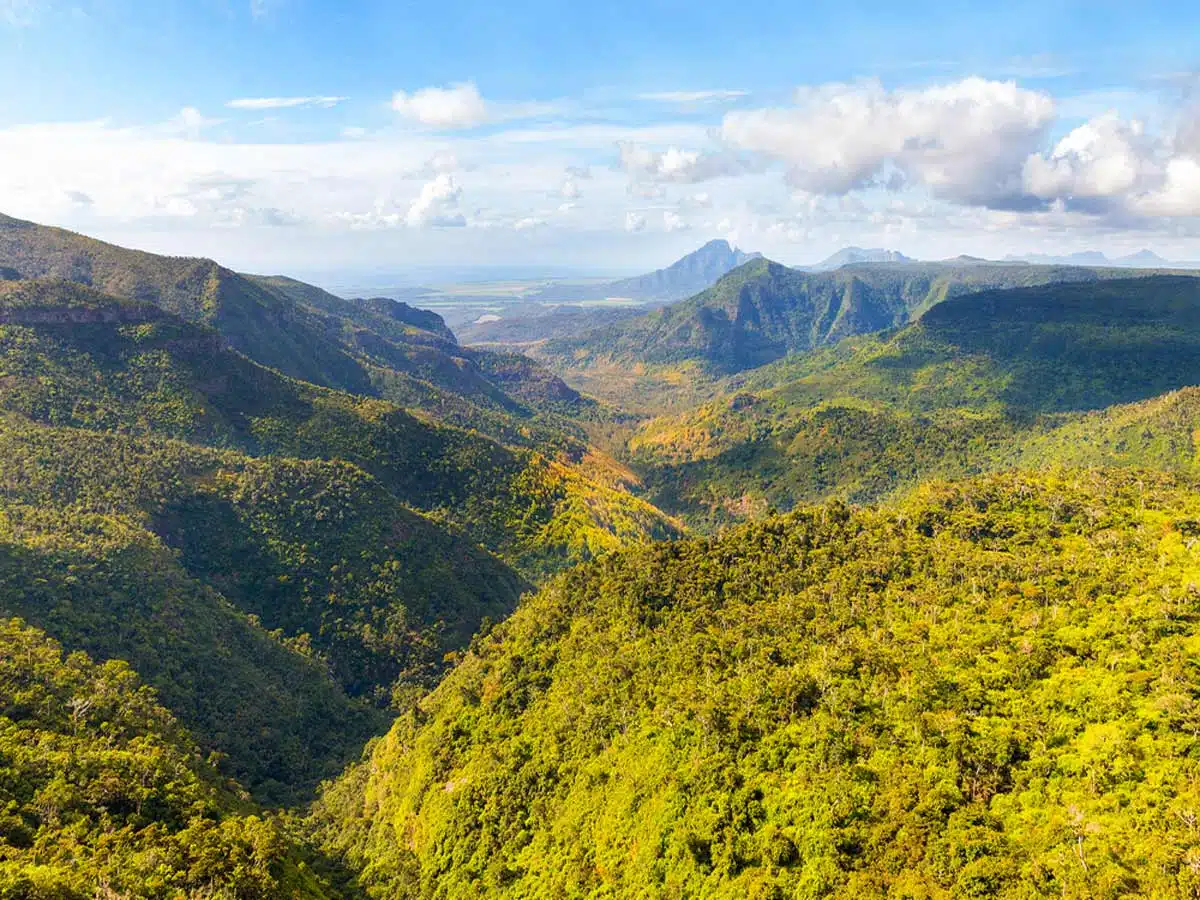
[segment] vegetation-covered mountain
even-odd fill
[[[491,633],[411,716],[398,722],[365,763],[327,794],[317,812],[330,847],[361,867],[375,897],[558,896],[1145,898],[1194,896],[1200,847],[1196,704],[1189,661],[1196,649],[1199,500],[1195,484],[1152,474],[1100,472],[999,478],[928,488],[893,512],[853,511],[836,504],[729,531],[722,537],[623,553],[570,572]]]
[[[1140,401],[1200,383],[1200,279],[1178,276],[1152,277],[982,293],[950,300],[932,308],[916,324],[887,335],[857,338],[811,354],[793,357],[729,380],[728,393],[683,415],[662,418],[646,425],[629,441],[635,459],[660,504],[711,522],[832,495],[859,502],[875,500],[930,476],[955,477],[1013,466],[1057,462],[1084,464],[1128,463],[1188,470],[1196,463],[1190,430],[1200,426],[1194,391],[1102,414],[1082,415],[1084,411]]]
[[[293,279],[248,277],[234,273],[209,260],[165,257],[117,247],[70,232],[0,216],[0,264],[8,273],[6,280],[31,279],[65,280],[94,287],[104,294],[154,305],[189,322],[211,326],[232,347],[257,362],[307,382],[362,395],[379,396],[410,408],[420,408],[451,424],[476,429],[505,442],[537,447],[577,458],[586,452],[582,431],[569,420],[595,413],[595,406],[538,365],[526,359],[461,349],[439,316],[390,300],[347,301]]]
[[[152,533],[179,553],[178,562],[188,574],[217,590],[237,608],[320,655],[330,673],[347,693],[386,702],[392,687],[432,686],[443,667],[445,655],[466,645],[485,619],[498,619],[510,613],[526,584],[500,561],[403,506],[375,480],[350,464],[269,457],[262,460],[173,441],[151,440],[62,428],[46,428],[8,414],[0,420],[0,479],[5,503],[119,517]],[[40,613],[21,611],[32,620]]]
[[[98,660],[125,660],[158,691],[165,705],[190,728],[204,749],[222,754],[226,773],[240,778],[263,802],[292,803],[354,756],[362,743],[387,724],[385,715],[349,698],[330,676],[326,664],[280,634],[276,636],[185,570],[172,550],[135,517],[90,511],[87,505],[30,504],[6,500],[0,510],[0,615],[23,617],[71,649],[85,651]],[[57,446],[49,441],[39,449],[43,455],[54,455]]]
[[[849,337],[904,325],[947,298],[992,289],[1075,282],[1091,283],[1118,276],[1129,278],[1129,271],[996,263],[885,263],[852,265],[826,272],[804,272],[759,259],[730,273],[710,289],[689,300],[584,335],[547,342],[537,352],[561,371],[581,373],[634,366],[676,368],[694,366],[709,374],[728,374],[760,366],[792,353],[812,350]]]
[[[110,298],[82,285],[59,282],[5,282],[0,288],[0,514],[5,517],[0,612],[28,619],[72,650],[129,661],[204,746],[228,757],[228,769],[265,802],[293,802],[344,765],[387,720],[377,707],[403,707],[433,683],[482,625],[510,613],[527,582],[477,544],[498,552],[528,575],[538,575],[624,543],[677,535],[676,525],[647,504],[532,451],[509,449],[484,437],[420,419],[382,400],[356,397],[292,380],[227,349],[216,331],[183,321],[152,304]]]
[[[700,406],[645,423],[626,441],[631,415],[599,407],[524,355],[460,346],[439,316],[389,300],[346,300],[288,278],[239,276],[208,262],[136,254],[60,231],[0,219],[0,894],[27,900],[101,898],[753,897],[1090,898],[1200,896],[1198,721],[1191,663],[1200,604],[1200,279],[1161,274],[1115,281],[1110,270],[991,264],[858,263],[810,274],[754,260],[690,301],[592,333],[549,340],[542,351],[576,378],[614,379],[648,409],[702,395]],[[704,540],[681,541],[677,522],[625,489],[640,479],[651,497],[704,527],[766,517]],[[258,807],[302,804],[366,748],[366,757],[328,785],[305,823]],[[622,444],[631,469],[592,447]],[[834,497],[781,518],[767,512]]]
[[[285,823],[260,814],[238,789],[219,775],[185,731],[124,662],[95,663],[80,652],[65,656],[56,643],[16,619],[0,621],[0,752],[4,805],[0,813],[0,896],[84,900],[100,897],[210,897],[315,900],[344,896],[332,887],[319,858],[296,843]]]
[[[531,575],[613,548],[625,541],[675,536],[677,527],[654,508],[624,492],[590,481],[575,469],[533,451],[508,448],[479,435],[423,420],[385,401],[353,396],[286,378],[224,348],[218,334],[204,327],[185,323],[149,304],[115,300],[86,287],[58,282],[0,282],[0,407],[48,424],[167,436],[206,444],[240,449],[253,455],[278,454],[305,459],[345,460],[363,468],[402,502],[435,515]]]

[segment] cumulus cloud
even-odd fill
[[[745,167],[732,155],[724,152],[708,153],[671,147],[664,151],[657,151],[633,142],[621,141],[618,145],[621,166],[631,178],[662,182],[694,183],[743,172]]]
[[[624,224],[625,231],[631,233],[638,233],[645,230],[647,222],[646,215],[632,211],[626,213]]]
[[[669,233],[689,230],[690,226],[681,216],[674,212],[666,210],[663,214],[663,230]]]
[[[1200,149],[1191,146],[1191,121],[1185,118],[1173,135],[1151,135],[1139,120],[1122,121],[1115,112],[1108,112],[1077,127],[1058,142],[1049,153],[1030,155],[1024,166],[1024,184],[1029,194],[1068,210],[1121,217],[1138,216],[1180,217],[1200,215]]]
[[[1180,156],[1165,163],[1163,181],[1158,189],[1138,198],[1133,205],[1135,212],[1150,216],[1200,216],[1200,159]]]
[[[517,231],[525,231],[537,228],[547,224],[545,219],[538,217],[531,216],[519,219],[513,224],[513,228]]]
[[[1146,191],[1162,179],[1163,174],[1153,141],[1147,137],[1143,126],[1139,121],[1123,122],[1112,112],[1079,126],[1061,139],[1048,155],[1034,154],[1026,160],[1023,175],[1025,188],[1031,195],[1050,200],[1060,199],[1083,208],[1099,208]]]
[[[244,98],[233,99],[226,104],[227,108],[243,110],[264,110],[307,107],[332,108],[348,98],[337,96],[309,96],[305,97],[278,97]]]
[[[462,191],[452,175],[444,173],[423,185],[420,193],[409,208],[405,218],[406,223],[412,228],[435,227],[460,227],[466,224],[465,218],[458,209]]]
[[[199,110],[193,107],[185,107],[160,127],[165,133],[179,135],[194,139],[198,137],[203,130],[222,123],[222,120],[205,117]]]
[[[473,82],[464,82],[445,87],[428,87],[412,93],[398,91],[393,95],[392,109],[404,117],[433,128],[448,129],[471,128],[485,123],[490,118],[488,105]]]
[[[439,151],[430,157],[426,162],[422,171],[428,178],[441,174],[455,172],[461,168],[461,164],[457,155],[450,151]]]
[[[1021,202],[1023,165],[1029,154],[1038,148],[1056,112],[1051,96],[1019,87],[1014,83],[972,78],[930,88],[887,90],[879,83],[835,84],[798,90],[792,107],[735,111],[725,115],[720,136],[730,145],[784,162],[792,185],[812,193],[839,194],[871,186],[899,187],[922,184],[943,199],[966,204],[1004,207]]]

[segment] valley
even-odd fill
[[[8,771],[0,830],[0,894],[84,899],[95,884],[117,896],[359,898],[587,896],[726,897],[1191,896],[1199,839],[1176,826],[1195,810],[1193,656],[1200,524],[1200,276],[1175,270],[878,258],[801,271],[715,244],[643,281],[659,290],[681,273],[711,281],[693,296],[615,311],[572,306],[457,330],[406,300],[343,298],[291,278],[244,276],[206,260],[151,256],[15,219],[0,219],[0,701],[0,754]]]

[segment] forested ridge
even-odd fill
[[[1200,657],[1200,279],[1172,274],[984,263],[868,263],[808,274],[756,259],[691,300],[536,349],[560,374],[521,354],[461,346],[439,316],[386,298],[349,300],[283,276],[242,276],[207,260],[156,257],[0,216],[0,896],[23,900],[476,898],[1119,898],[1200,897],[1200,698],[1195,661]],[[601,404],[567,384],[599,388]]]
[[[926,478],[964,477],[990,471],[1058,462],[1080,465],[1139,465],[1191,472],[1197,459],[1192,434],[1199,423],[1194,386],[1200,384],[1200,347],[1194,338],[1200,318],[1200,279],[1186,276],[1145,276],[1131,279],[987,292],[946,300],[905,328],[854,338],[808,354],[799,354],[726,380],[715,398],[688,410],[644,422],[627,441],[630,457],[658,504],[705,526],[830,497],[871,503],[913,488]]]
[[[730,530],[720,537],[622,553],[566,573],[494,631],[316,807],[327,845],[360,869],[374,896],[923,897],[1192,897],[1200,890],[1196,741],[1197,484],[1143,472],[1019,474],[925,489],[892,511],[855,511],[837,503]]]

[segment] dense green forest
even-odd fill
[[[495,630],[322,801],[316,812],[327,846],[363,871],[362,882],[378,897],[1104,897],[1197,897],[1200,849],[1195,670],[1200,501],[1196,483],[1143,472],[1095,471],[1000,477],[952,485],[932,484],[892,511],[854,511],[838,503],[731,530],[719,538],[625,552],[568,572]]]
[[[121,248],[66,231],[0,216],[0,257],[8,280],[33,279],[70,282],[93,287],[106,295],[151,304],[188,322],[211,327],[234,349],[265,366],[313,384],[386,399],[425,411],[450,424],[476,429],[499,440],[576,458],[586,451],[578,422],[601,414],[595,402],[582,397],[541,366],[512,354],[462,349],[438,316],[388,299],[349,301],[289,278],[242,276],[207,260],[159,256]]]
[[[1191,433],[1200,423],[1193,391],[1158,400],[1158,395],[1200,383],[1200,278],[1175,276],[1148,276],[1134,279],[980,293],[943,302],[903,329],[855,338],[808,354],[794,356],[723,381],[718,397],[687,411],[646,422],[627,441],[632,458],[658,504],[705,526],[827,497],[871,503],[930,477],[959,477],[1007,468],[1048,463],[1144,465],[1191,472],[1197,461]]]
[[[713,378],[754,368],[788,356],[835,344],[842,339],[904,325],[944,300],[992,290],[1076,283],[1091,285],[1106,279],[1131,279],[1130,270],[985,262],[977,259],[943,263],[861,263],[823,272],[805,272],[762,259],[744,264],[692,299],[572,337],[550,340],[533,350],[551,365],[607,401],[644,410],[661,410],[711,392]]]
[[[146,303],[117,300],[68,282],[0,282],[0,407],[48,424],[167,436],[247,452],[350,461],[370,473],[400,500],[432,514],[534,576],[626,542],[677,535],[677,525],[646,502],[591,479],[574,466],[536,451],[502,445],[473,431],[446,426],[382,400],[348,394],[290,379],[224,347],[216,331],[182,321]]]
[[[240,275],[207,260],[158,257],[0,216],[0,896],[25,900],[462,898],[1114,898],[1200,897],[1200,692],[1195,664],[1200,655],[1200,278],[976,261],[860,264],[813,274],[752,260],[691,300],[536,348],[552,369],[519,353],[462,346],[439,316],[389,299],[348,300],[290,278]]]
[[[82,653],[65,654],[55,642],[17,619],[0,621],[0,884],[0,896],[22,900],[91,900],[98,897],[178,898],[189,897],[227,897],[242,900],[326,900],[347,895],[332,887],[343,878],[295,836],[295,827],[282,818],[257,810],[236,786],[219,775],[185,731],[125,662],[113,660],[98,665]]]

